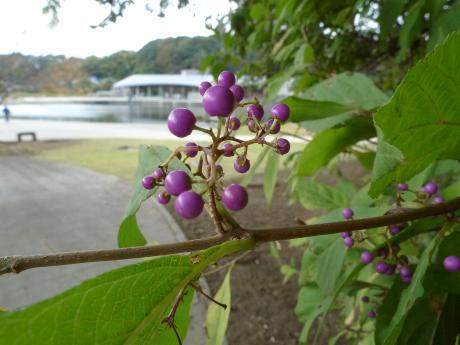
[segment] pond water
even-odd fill
[[[204,113],[200,104],[196,103],[172,102],[140,103],[133,103],[131,106],[127,103],[89,104],[91,103],[21,103],[8,105],[11,112],[12,119],[60,120],[83,121],[112,122],[153,122],[167,117],[171,109],[179,107],[188,107],[198,115]]]

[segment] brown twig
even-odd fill
[[[184,242],[150,246],[101,250],[83,251],[27,256],[8,256],[0,258],[0,274],[17,273],[31,268],[66,265],[93,262],[119,260],[175,254],[202,250],[232,240],[232,235],[227,233],[201,239],[184,241]],[[233,229],[243,233],[252,238],[259,243],[338,233],[345,231],[354,231],[373,228],[406,222],[450,213],[460,209],[460,196],[444,203],[426,206],[421,208],[376,217],[320,224],[266,229]]]
[[[211,213],[211,217],[216,227],[217,232],[223,234],[225,231],[222,225],[222,220],[218,211],[217,212],[216,202],[215,198],[216,198],[214,186],[208,189],[209,200],[209,204]]]
[[[202,288],[197,284],[193,282],[190,282],[189,285],[193,288],[199,293],[212,302],[216,304],[225,309],[227,309],[227,305],[216,300],[211,296],[204,292]]]
[[[178,294],[178,295],[172,308],[170,312],[166,318],[162,321],[162,323],[166,323],[173,331],[175,335],[179,345],[182,345],[182,341],[179,334],[177,327],[175,323],[175,316],[177,312],[177,310],[180,304],[183,300],[184,295],[189,284],[192,284],[190,283],[182,287]]]

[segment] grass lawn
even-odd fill
[[[14,144],[0,144],[0,155],[11,154],[29,155],[39,159],[85,167],[103,173],[112,174],[126,181],[132,181],[137,164],[138,147],[143,144],[148,145],[164,145],[171,149],[183,144],[185,141],[156,141],[125,139],[100,139],[96,140],[80,140],[70,141],[28,143]],[[233,166],[234,157],[224,158],[221,163],[228,177],[242,176],[234,171]],[[262,149],[259,145],[254,145],[249,148],[249,152],[248,157],[254,164]],[[298,150],[304,145],[300,144],[293,144],[291,150]],[[262,168],[258,170],[261,172]]]

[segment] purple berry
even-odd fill
[[[390,234],[394,236],[400,233],[401,231],[401,229],[399,225],[391,225],[390,224],[389,229]]]
[[[378,251],[378,255],[381,257],[386,257],[388,255],[388,251],[387,248],[379,248]]]
[[[363,251],[361,254],[361,260],[364,264],[368,264],[372,262],[373,258],[373,254],[368,251]]]
[[[165,179],[165,187],[166,191],[172,195],[177,196],[182,193],[190,189],[191,187],[191,183],[190,178],[184,171],[180,170],[176,170],[169,172]]]
[[[369,303],[370,300],[368,296],[363,296],[361,299],[362,302],[365,303]]]
[[[149,175],[150,176],[145,176],[142,180],[142,185],[145,189],[149,190],[153,189],[155,185],[155,181],[154,177]]]
[[[222,154],[226,157],[230,157],[234,155],[233,146],[231,143],[225,143],[223,146],[224,153]]]
[[[250,168],[250,160],[244,157],[237,157],[237,158],[234,163],[234,168],[237,172],[242,173],[246,173]]]
[[[223,71],[219,74],[218,79],[218,85],[223,86],[228,88],[235,84],[236,80],[235,74],[229,71]]]
[[[397,186],[397,190],[401,192],[402,191],[407,191],[408,189],[409,188],[407,183],[399,183]]]
[[[248,196],[247,192],[245,188],[238,184],[232,184],[225,188],[222,197],[222,201],[225,207],[230,210],[234,211],[238,211],[242,209],[247,205],[248,201]]]
[[[165,176],[164,172],[162,168],[159,168],[155,169],[152,175],[155,180],[161,180]]]
[[[347,237],[343,239],[345,246],[349,248],[353,246],[354,245],[354,241],[352,237]]]
[[[169,202],[171,197],[169,193],[165,192],[164,192],[157,194],[157,199],[158,203],[165,205],[166,204]]]
[[[344,239],[348,237],[350,237],[350,233],[348,232],[342,232],[341,231],[340,236]]]
[[[376,272],[377,272],[382,274],[386,272],[388,268],[388,266],[385,262],[381,261],[378,261],[376,264],[375,268]]]
[[[445,202],[445,199],[441,196],[435,196],[433,199],[433,203],[438,204]]]
[[[168,117],[168,128],[172,134],[178,137],[185,137],[189,135],[192,131],[196,123],[196,119],[193,113],[189,109],[185,108],[177,108],[172,110]]]
[[[290,114],[290,110],[288,106],[286,104],[280,103],[278,104],[276,104],[272,107],[271,112],[272,117],[277,119],[281,122],[286,122],[288,119]]]
[[[456,272],[460,270],[460,258],[456,256],[448,256],[444,259],[443,264],[443,265],[446,271],[451,272]]]
[[[250,104],[247,109],[248,117],[252,118],[253,117],[260,121],[263,117],[264,113],[264,109],[259,105],[254,104]]]
[[[280,130],[280,125],[278,121],[275,122],[273,119],[269,119],[271,120],[268,120],[266,126],[266,130],[269,131],[270,134],[277,134]],[[275,124],[272,123],[276,122],[275,123]]]
[[[195,218],[200,215],[202,211],[204,206],[204,202],[201,196],[197,193],[191,190],[189,190],[181,193],[177,198],[174,204],[175,210],[182,218],[186,219],[190,219]]]
[[[234,130],[234,131],[239,129],[241,124],[240,120],[236,117],[231,117],[229,120],[229,129]]]
[[[185,154],[190,157],[195,157],[198,153],[198,145],[196,143],[190,142],[188,143],[186,143],[185,146],[187,147],[194,148],[192,149],[188,149],[184,151]]]
[[[410,276],[401,276],[401,279],[404,283],[409,284],[411,283],[412,279],[412,275],[408,275]]]
[[[408,267],[404,266],[401,266],[399,269],[400,275],[401,277],[405,277],[412,276],[412,272],[411,271]]]
[[[277,148],[279,152],[279,153],[283,155],[288,153],[290,149],[290,145],[289,141],[283,138],[279,138],[278,140],[277,138]]]
[[[257,129],[257,125],[256,123],[253,119],[249,119],[247,122],[248,128],[251,132],[256,133],[258,128]]]
[[[219,116],[224,117],[229,115],[233,111],[235,104],[235,100],[233,95],[231,91],[226,87],[217,85],[211,87],[207,89],[203,97],[203,105],[204,109],[209,115],[214,116]]]
[[[240,102],[244,97],[245,92],[243,87],[242,87],[239,85],[236,84],[229,87],[230,90],[233,94],[236,102]]]
[[[371,319],[375,318],[377,314],[376,313],[374,310],[370,310],[367,314],[368,318],[373,318]]]
[[[352,219],[352,218],[354,214],[353,210],[350,208],[343,208],[341,214],[342,212],[342,217],[345,219]]]
[[[204,81],[200,83],[199,88],[199,94],[200,92],[201,96],[203,96],[207,89],[211,87],[212,85],[211,83],[207,81]]]
[[[423,192],[429,195],[431,195],[435,194],[438,190],[438,185],[434,182],[429,182],[423,186],[421,190]]]
[[[396,269],[396,265],[390,265],[392,264],[388,265],[387,269],[384,274],[387,275],[393,275]]]

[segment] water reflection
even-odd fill
[[[24,103],[10,104],[9,107],[11,111],[12,118],[22,119],[61,120],[84,121],[113,122],[151,122],[166,118],[171,109],[179,107],[189,107],[199,118],[203,113],[201,103],[195,102],[164,101],[160,102],[134,102],[130,104],[126,102],[98,104],[94,103]]]

